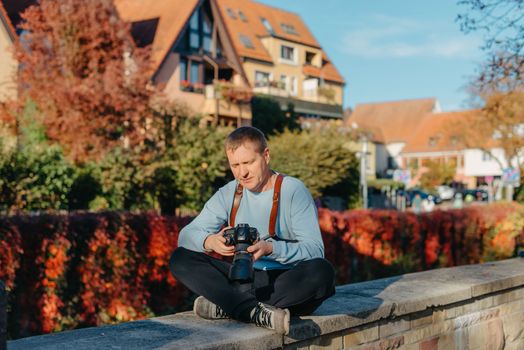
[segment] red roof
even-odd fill
[[[154,70],[158,69],[160,65],[176,40],[198,4],[199,0],[157,0],[153,1],[133,0],[115,0],[115,5],[122,19],[129,22],[135,22],[158,19],[156,30],[152,44],[152,51],[151,56]]]
[[[273,37],[301,44],[322,50],[321,46],[298,14],[249,0],[217,0],[219,10],[230,36],[235,49],[239,56],[258,60],[273,63],[273,59],[262,43],[262,39],[266,37]],[[324,52],[322,51],[322,59],[324,63],[322,67],[304,66],[303,74],[341,83],[346,82]],[[253,47],[247,47],[242,43],[241,35],[249,39]],[[266,20],[272,32],[263,24],[262,19]]]
[[[355,122],[361,129],[371,129],[378,128],[382,133],[383,139],[385,143],[401,142],[406,142],[410,139],[417,128],[429,114],[435,111],[437,104],[436,99],[432,98],[422,99],[406,100],[377,103],[359,104],[347,120],[348,126]]]

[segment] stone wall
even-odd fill
[[[338,287],[336,295],[325,302],[312,316],[293,318],[290,334],[284,337],[267,330],[229,320],[211,321],[199,319],[190,312],[117,325],[86,329],[28,338],[8,342],[9,349],[100,349],[104,348],[127,349],[355,349],[421,349],[524,349],[524,259],[516,258],[498,262],[465,266],[416,273]]]

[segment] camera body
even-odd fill
[[[226,240],[225,244],[229,246],[235,245],[234,259],[229,271],[229,278],[231,281],[244,282],[252,282],[254,275],[252,256],[252,253],[247,252],[247,248],[255,243],[259,240],[260,236],[257,229],[246,224],[239,224],[235,227],[224,231],[223,236]]]

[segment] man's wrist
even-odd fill
[[[212,252],[213,250],[209,248],[209,246],[206,247],[206,243],[209,243],[209,238],[213,235],[208,235],[204,240],[202,247],[203,245],[203,250],[206,252]]]
[[[267,254],[266,252],[266,256],[268,256],[272,254],[273,252],[273,246],[272,242],[268,241],[265,242],[268,244],[269,247],[268,252]]]

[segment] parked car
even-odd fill
[[[436,187],[439,196],[443,201],[447,200],[451,200],[453,199],[455,194],[455,190],[449,186],[445,185],[441,185]]]
[[[405,191],[406,201],[406,206],[410,207],[412,204],[413,199],[418,193],[423,201],[425,199],[430,199],[435,203],[433,204],[438,204],[442,203],[442,199],[437,195],[432,194],[425,191],[421,189],[409,189]]]
[[[473,197],[473,201],[488,201],[488,192],[482,189],[467,189],[463,190],[462,194],[465,201],[468,201],[468,197],[469,198]]]

